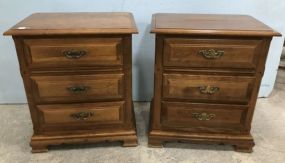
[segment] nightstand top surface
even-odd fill
[[[95,13],[89,12],[91,13],[36,13],[31,15],[20,22],[3,34],[6,35],[59,35],[68,34],[126,34],[137,33],[137,30],[133,16],[131,13],[121,12],[109,12]]]
[[[231,36],[233,35],[240,36],[280,36],[280,34],[261,22],[254,18],[250,16],[246,15],[224,15],[202,14],[185,14],[163,13],[153,14],[152,26],[151,33],[172,34],[183,34],[206,35],[227,35]]]

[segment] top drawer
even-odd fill
[[[63,67],[86,66],[115,66],[122,65],[122,38],[61,38],[63,39],[58,38],[54,39],[24,39],[25,51],[26,57],[28,65],[32,68],[43,67]]]
[[[261,45],[262,45],[262,40],[251,40],[217,39],[205,39],[171,38],[166,38],[164,44],[164,57],[163,62],[164,66],[188,67],[225,68],[255,68],[258,62],[258,57]]]

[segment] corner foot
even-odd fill
[[[31,152],[34,153],[41,153],[48,152],[48,150],[47,146],[32,146],[32,148]]]
[[[149,139],[148,142],[148,147],[155,148],[162,148],[163,146],[163,142],[159,140],[155,139]]]
[[[134,139],[129,139],[123,140],[123,142],[122,146],[125,147],[134,147],[138,145],[138,143],[137,138],[132,138]]]
[[[235,151],[240,152],[248,153],[252,153],[253,151],[253,146],[251,145],[235,145]]]

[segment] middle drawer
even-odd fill
[[[58,101],[62,102],[79,101],[97,100],[118,99],[122,99],[124,96],[124,74],[94,74],[92,75],[74,75],[52,76],[31,76],[32,83],[32,87],[34,95],[36,102],[47,102]]]
[[[246,103],[248,102],[253,89],[253,85],[255,78],[248,76],[229,76],[207,75],[200,75],[178,74],[163,74],[163,99],[172,99],[176,100],[178,99],[196,101],[208,102],[229,103],[233,102],[238,103]]]

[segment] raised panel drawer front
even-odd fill
[[[226,76],[204,75],[197,75],[175,74],[163,74],[163,97],[166,99],[180,99],[196,101],[211,102],[231,102],[248,103],[252,91],[255,77],[243,76]]]
[[[211,132],[232,131],[240,132],[243,128],[247,107],[242,105],[231,105],[213,104],[209,105],[205,104],[190,103],[174,102],[162,102],[161,121],[163,126],[167,128],[183,129],[207,131]]]
[[[115,66],[122,65],[122,38],[65,38],[61,39],[24,39],[25,49],[25,53],[27,56],[27,62],[30,67],[63,67],[86,66]]]
[[[228,68],[255,68],[258,63],[258,58],[262,44],[262,40],[246,40],[224,39],[198,39],[176,38],[165,38],[164,54],[163,59],[164,66],[190,67]]]
[[[123,74],[94,74],[92,75],[77,75],[55,76],[32,76],[31,79],[32,79],[34,95],[37,102],[52,101],[81,101],[101,99],[101,100],[112,99],[122,99],[124,96],[123,92],[124,88],[124,84],[123,80],[124,76]]]
[[[124,102],[105,102],[101,103],[91,103],[69,104],[62,104],[40,105],[36,105],[41,115],[40,119],[42,127],[51,127],[66,126],[66,128],[71,129],[76,126],[78,130],[78,125],[84,128],[84,126],[89,126],[91,127],[95,125],[122,124],[124,119],[123,120],[124,114]]]
[[[99,12],[77,13],[70,12],[68,13],[34,13],[14,26],[4,34],[13,36],[14,44],[15,42],[22,78],[23,78],[33,125],[33,132],[30,144],[33,153],[47,152],[49,146],[63,144],[88,144],[102,142],[109,142],[120,141],[124,147],[137,146],[137,133],[136,131],[132,97],[132,34],[138,33],[132,13],[124,12]]]

